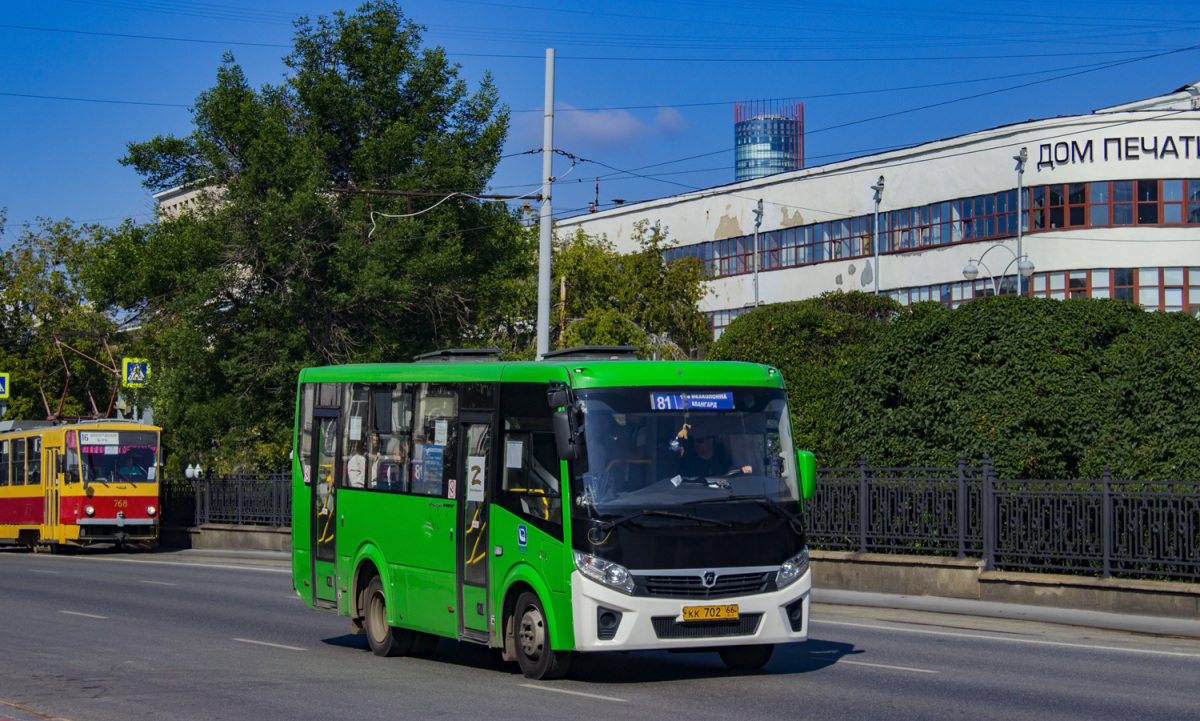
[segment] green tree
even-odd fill
[[[25,226],[9,248],[0,253],[0,370],[10,373],[10,397],[5,419],[40,419],[56,414],[65,417],[88,416],[106,412],[117,379],[91,358],[109,363],[107,341],[112,340],[116,325],[88,304],[80,278],[87,261],[88,251],[101,231],[95,226],[77,226],[68,220],[54,221],[41,219],[36,227]],[[0,211],[0,234],[4,215]]]
[[[124,163],[137,169],[149,188],[200,188],[197,209],[151,226],[123,225],[103,237],[89,268],[89,288],[103,308],[122,308],[140,324],[139,349],[155,366],[152,395],[158,417],[175,449],[189,456],[215,452],[219,466],[281,464],[289,448],[297,370],[305,365],[406,360],[417,353],[457,344],[499,342],[517,349],[532,335],[515,314],[535,257],[532,239],[505,205],[476,200],[495,170],[509,117],[487,75],[472,93],[442,49],[421,47],[421,27],[406,19],[395,2],[367,2],[356,13],[298,20],[285,83],[253,89],[230,55],[219,68],[215,85],[198,97],[193,110],[194,129],[188,137],[161,136],[131,145]]]
[[[709,354],[710,360],[735,360],[770,364],[779,369],[786,380],[796,446],[814,452],[822,464],[831,465],[835,463],[834,448],[838,393],[846,382],[843,376],[849,364],[873,344],[891,318],[903,312],[894,300],[858,292],[843,293],[838,291],[799,301],[767,305],[739,316],[728,326]]]
[[[667,261],[665,252],[673,246],[664,228],[650,226],[644,221],[635,225],[633,236],[639,250],[626,255],[620,255],[606,238],[591,236],[579,232],[555,244],[552,271],[556,289],[565,281],[566,301],[555,305],[552,321],[553,342],[562,348],[583,345],[630,345],[639,347],[646,357],[687,358],[692,351],[708,348],[710,336],[706,318],[697,305],[706,292],[704,284],[707,275],[701,260],[689,257]]]

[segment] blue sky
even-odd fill
[[[754,99],[796,99],[805,102],[808,166],[1033,118],[1077,113],[1174,90],[1199,78],[1200,2],[1119,0],[984,3],[913,0],[847,0],[839,3],[651,0],[592,3],[563,0],[416,0],[402,5],[409,18],[426,26],[425,44],[444,46],[472,87],[489,71],[513,114],[505,158],[493,182],[494,193],[535,192],[540,183],[541,156],[516,154],[541,147],[546,48],[557,50],[555,146],[583,160],[556,159],[555,216],[583,213],[598,191],[602,206],[618,198],[637,201],[733,181],[733,102]],[[189,108],[197,95],[213,84],[222,53],[231,50],[254,85],[281,83],[294,19],[357,7],[323,0],[191,2],[159,0],[6,0],[0,13],[0,207],[7,207],[4,244],[38,217],[115,225],[125,218],[151,221],[155,203],[134,172],[118,164],[128,142],[191,131]]]

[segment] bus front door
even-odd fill
[[[312,567],[313,607],[333,608],[337,606],[336,541],[336,484],[335,465],[338,459],[339,422],[336,411],[319,410],[314,413],[313,425],[314,433],[313,444],[314,452],[311,514],[313,569]]]
[[[460,582],[458,594],[459,616],[459,633],[461,637],[479,641],[489,641],[488,565],[490,556],[488,534],[488,495],[492,474],[489,467],[491,458],[491,414],[462,412],[460,438],[465,440],[460,445],[460,457],[458,465],[462,482],[459,498],[457,565]]]

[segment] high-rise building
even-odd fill
[[[740,182],[778,173],[798,170],[804,168],[804,108],[802,102],[786,101],[746,101],[735,104],[735,181]]]

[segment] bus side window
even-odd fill
[[[416,423],[413,428],[413,444],[410,465],[411,493],[444,498],[446,494],[446,482],[457,462],[458,394],[457,388],[452,384],[422,383],[417,401]]]
[[[497,502],[503,508],[530,521],[534,525],[560,538],[562,534],[562,512],[560,463],[553,428],[553,411],[546,403],[548,384],[526,383],[502,384],[500,410],[504,431],[504,445],[501,451],[502,477]]]
[[[316,384],[306,383],[303,388],[301,402],[301,412],[299,440],[299,455],[301,472],[303,476],[303,480],[306,485],[311,485],[312,473],[312,443],[313,411],[316,393]]]
[[[391,384],[372,387],[372,431],[369,439],[367,460],[368,474],[366,484],[367,488],[386,491],[409,492],[409,468],[410,438],[409,429],[412,413],[412,393],[402,384]]]
[[[13,440],[11,485],[16,486],[24,485],[26,438],[18,438]]]
[[[9,440],[0,440],[0,487],[9,486]]]

